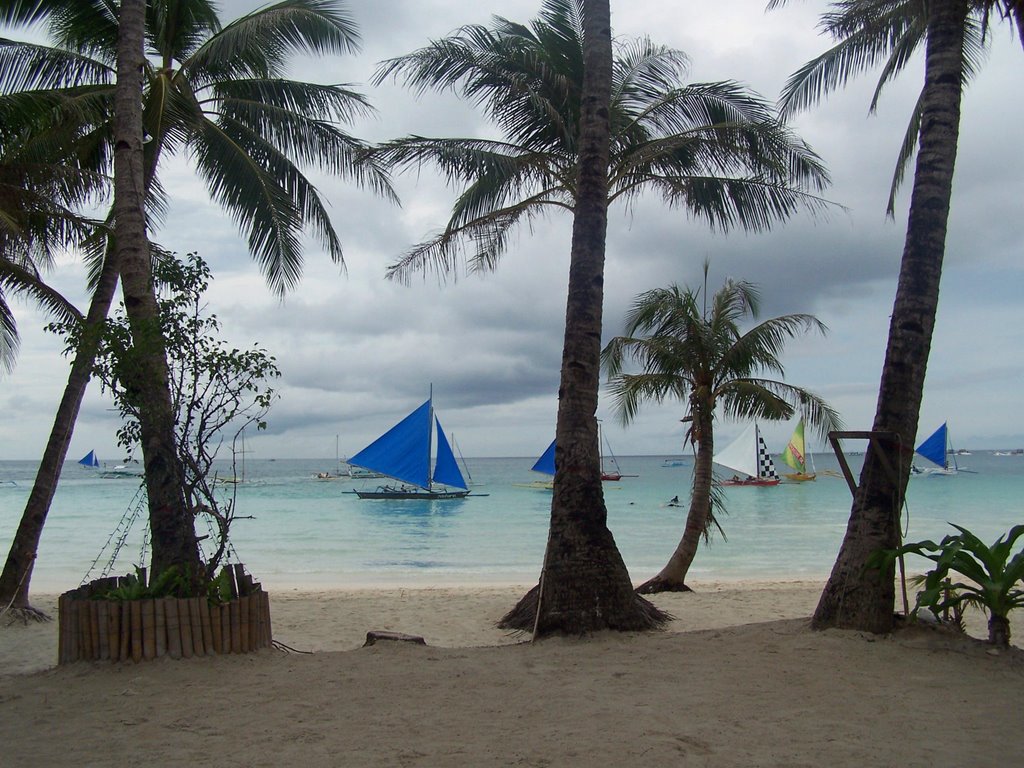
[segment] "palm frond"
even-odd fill
[[[43,90],[111,83],[114,78],[114,70],[108,65],[88,56],[54,47],[0,38],[0,92],[7,94],[35,90]]]
[[[224,80],[249,77],[277,78],[285,75],[288,57],[294,54],[328,54],[357,52],[360,45],[360,37],[353,19],[338,3],[331,0],[284,0],[278,3],[258,9],[228,24],[195,49],[182,66],[200,86],[209,80]]]

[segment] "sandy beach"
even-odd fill
[[[694,594],[656,596],[656,603],[677,617],[665,632],[550,639],[532,644],[493,625],[525,590],[523,586],[270,592],[274,638],[297,652],[264,651],[257,654],[138,664],[80,663],[56,668],[56,623],[24,626],[0,620],[0,764],[7,766],[177,766],[203,763],[221,766],[794,766],[1003,766],[1024,762],[1024,746],[1018,734],[1024,703],[1024,649],[999,652],[973,639],[922,626],[881,637],[846,631],[811,632],[807,621],[821,590],[817,582],[701,584]],[[369,629],[422,635],[428,645],[388,642],[361,647]],[[968,626],[972,636],[984,636],[984,616],[975,615]],[[1014,641],[1024,641],[1024,621],[1013,617]],[[53,611],[56,597],[35,596],[38,607]]]

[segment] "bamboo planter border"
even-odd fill
[[[126,583],[126,577],[110,577],[94,581],[60,595],[58,602],[58,665],[81,661],[137,662],[168,656],[175,659],[235,653],[248,653],[272,646],[272,634],[268,594],[238,564],[228,568],[233,599],[225,603],[211,605],[206,598],[151,598],[139,600],[105,600],[94,597]]]

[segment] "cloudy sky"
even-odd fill
[[[433,277],[405,286],[384,281],[384,268],[410,245],[443,226],[456,192],[428,173],[397,178],[402,208],[336,180],[315,175],[344,245],[347,269],[343,274],[311,241],[300,286],[281,301],[266,287],[231,221],[213,204],[182,158],[165,164],[162,177],[174,201],[169,218],[152,237],[180,254],[198,250],[216,275],[208,298],[232,344],[263,346],[276,356],[283,375],[268,431],[248,440],[256,457],[333,457],[337,435],[342,455],[354,453],[426,398],[430,384],[441,420],[467,456],[532,456],[540,453],[553,436],[565,300],[571,221],[560,215],[519,232],[497,272],[440,286]],[[787,380],[816,391],[837,407],[850,429],[870,429],[906,222],[906,195],[893,222],[884,213],[895,156],[924,65],[917,59],[883,98],[877,116],[866,113],[874,79],[866,76],[794,121],[795,128],[825,160],[834,180],[827,196],[846,207],[821,221],[802,215],[764,235],[719,234],[652,199],[610,211],[605,309],[605,339],[621,332],[624,313],[639,292],[675,283],[699,285],[703,260],[711,259],[711,287],[732,276],[760,285],[763,315],[812,312],[830,327],[830,335],[791,342],[785,357]],[[939,314],[921,417],[921,437],[947,419],[958,447],[1024,447],[1020,386],[1024,378],[1022,281],[1024,156],[1018,148],[1024,101],[1019,98],[1020,44],[1005,25],[994,34],[989,61],[965,98]],[[466,23],[489,23],[492,14],[524,22],[536,17],[540,0],[349,0],[364,41],[360,55],[296,62],[294,76],[322,82],[357,84],[376,106],[377,116],[350,126],[351,133],[375,142],[404,135],[477,136],[490,130],[477,113],[450,95],[419,99],[398,85],[369,86],[376,62],[412,51]],[[611,0],[614,32],[621,37],[644,35],[691,56],[690,82],[736,79],[774,100],[789,74],[829,45],[814,25],[825,2],[798,1],[767,15],[764,0],[699,3]],[[0,380],[0,459],[39,457],[68,371],[58,340],[40,331],[47,320],[28,305],[15,305],[23,344],[16,371]],[[672,454],[681,450],[680,405],[649,406],[630,427],[620,426],[606,398],[598,411],[615,454]],[[115,416],[95,385],[82,409],[70,453],[73,459],[94,448],[105,459],[117,459]],[[82,266],[69,257],[50,278],[84,308]],[[263,5],[257,0],[223,0],[226,21]],[[777,425],[765,431],[780,450],[791,427]],[[719,443],[742,430],[740,425],[723,423]]]

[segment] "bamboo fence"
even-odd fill
[[[81,661],[143,661],[168,656],[174,659],[233,653],[249,653],[272,645],[272,635],[268,594],[245,571],[241,563],[225,567],[232,599],[224,603],[212,603],[204,597],[184,598],[155,598],[136,600],[111,600],[98,597],[126,583],[126,577],[112,577],[96,580],[61,595],[58,602],[58,665]]]

